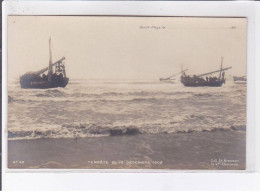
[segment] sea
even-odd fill
[[[84,79],[71,79],[65,88],[41,89],[22,89],[17,78],[8,79],[8,140],[54,138],[96,138],[104,136],[143,134],[150,134],[187,133],[222,130],[235,131],[246,131],[246,84],[235,84],[232,80],[228,81],[221,87],[185,87],[177,80],[173,83],[160,82],[159,80],[106,80]]]

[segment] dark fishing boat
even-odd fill
[[[242,82],[240,83],[247,82],[247,77],[245,76],[237,77],[239,76],[233,76],[233,79],[235,83],[239,83]]]
[[[185,84],[184,85],[184,86],[191,87],[200,87],[205,86],[214,87],[218,87],[222,86],[223,83],[225,83],[225,71],[233,67],[223,68],[222,69],[223,59],[222,57],[221,62],[221,66],[220,70],[213,71],[211,72],[198,75],[194,75],[192,76],[188,75],[187,76],[185,72],[182,73],[181,79],[181,83]],[[213,77],[209,76],[208,78],[208,74],[209,75],[220,72],[218,77],[216,76]]]
[[[65,65],[64,63],[65,57],[63,57],[59,60],[54,63],[52,63],[51,43],[51,39],[49,39],[49,51],[50,57],[49,62],[49,66],[38,71],[34,72],[28,72],[21,76],[20,79],[20,84],[22,88],[28,88],[43,89],[60,87],[64,87],[68,84],[69,78],[66,77]],[[53,72],[53,68],[55,68],[55,72]]]

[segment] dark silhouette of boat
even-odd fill
[[[214,87],[221,87],[224,82],[225,84],[225,71],[233,67],[223,68],[222,69],[223,60],[223,56],[221,59],[221,66],[220,70],[213,71],[211,72],[198,75],[194,75],[192,76],[188,75],[187,76],[185,72],[182,73],[181,78],[181,82],[184,86],[189,87],[201,87],[205,86]],[[208,78],[208,75],[210,75],[218,72],[219,72],[218,78],[217,76],[212,77],[210,76]]]
[[[69,79],[69,78],[66,77],[65,65],[64,63],[65,57],[63,57],[59,60],[54,63],[52,63],[51,42],[51,37],[49,40],[49,51],[50,57],[49,62],[49,66],[38,71],[34,72],[28,72],[21,76],[20,78],[20,82],[21,88],[26,88],[43,89],[61,87],[65,88],[68,83]],[[55,72],[53,72],[53,67],[55,68]]]
[[[242,82],[247,82],[247,77],[245,76],[240,76],[242,77],[237,76],[233,76],[233,79],[235,83]]]

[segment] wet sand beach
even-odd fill
[[[40,168],[54,168],[61,169],[65,168],[69,169],[73,168],[92,169],[116,169],[120,168],[133,169],[221,169],[225,170],[240,169],[245,169],[245,158],[244,154],[246,149],[245,144],[245,131],[233,131],[218,130],[209,132],[200,132],[161,134],[145,134],[129,135],[111,136],[91,138],[71,138],[20,140],[8,140],[8,146],[9,150],[8,165],[9,168],[29,168],[33,169]]]

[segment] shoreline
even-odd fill
[[[191,170],[200,169],[241,170],[245,169],[246,151],[245,132],[237,131],[212,131],[210,132],[175,133],[165,134],[141,134],[129,135],[109,136],[90,138],[69,138],[22,140],[8,140],[8,168],[15,169],[110,169],[160,169]]]

